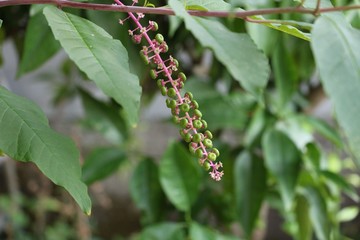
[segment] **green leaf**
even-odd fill
[[[314,228],[316,235],[319,240],[326,240],[330,239],[330,224],[329,219],[327,215],[327,208],[325,200],[318,190],[319,189],[317,189],[313,187],[307,187],[304,193],[304,197],[308,200],[310,208],[310,218]]]
[[[122,163],[126,160],[126,156],[124,152],[120,149],[111,147],[105,148],[99,148],[92,151],[86,158],[83,167],[83,178],[82,178],[85,183],[89,185],[95,182],[103,179],[107,177],[116,171],[120,165]]]
[[[264,134],[262,141],[262,145],[264,150],[265,162],[267,167],[270,171],[275,177],[278,181],[280,189],[280,193],[284,204],[285,210],[290,210],[296,187],[298,178],[300,171],[301,157],[300,153],[295,145],[288,137],[288,136],[281,132],[280,131],[271,129]]]
[[[47,119],[42,111],[33,102],[12,93],[0,86],[0,149],[12,158],[20,161],[29,162],[34,162],[47,177],[56,184],[64,187],[73,197],[85,213],[90,214],[91,210],[91,202],[87,192],[86,185],[80,181],[81,175],[81,170],[79,160],[79,153],[74,143],[69,138],[59,134],[54,131],[49,127]]]
[[[359,213],[359,207],[357,206],[350,206],[342,209],[337,213],[337,216],[336,216],[339,222],[345,222],[350,221],[357,217]]]
[[[3,22],[0,18],[0,29],[2,26],[2,22]]]
[[[162,187],[170,202],[174,204],[176,208],[182,211],[189,211],[193,203],[196,199],[198,194],[200,183],[201,178],[199,169],[194,160],[187,151],[181,144],[176,142],[172,142],[168,147],[161,161],[160,166],[160,182]]]
[[[151,159],[145,159],[139,163],[135,170],[131,179],[130,186],[130,192],[133,199],[136,205],[143,213],[143,224],[153,223],[158,220],[161,207],[163,194],[162,193],[158,175],[158,168]]]
[[[301,240],[311,240],[312,234],[312,226],[311,222],[309,209],[309,205],[307,201],[304,196],[299,195],[296,200],[295,215],[296,213],[296,220],[298,224],[298,239]]]
[[[237,81],[239,81],[244,88],[259,98],[261,96],[263,89],[266,85],[268,80],[270,70],[268,62],[264,54],[258,50],[255,44],[247,34],[240,34],[229,31],[226,27],[219,22],[212,20],[205,19],[197,17],[192,17],[184,10],[184,6],[176,0],[170,0],[169,4],[175,12],[177,16],[181,17],[185,22],[186,27],[199,41],[203,46],[211,48],[214,52],[217,58],[228,70]]]
[[[262,203],[266,193],[267,187],[266,182],[267,178],[267,174],[266,170],[263,160],[251,155],[249,152],[245,151],[240,154],[237,158],[235,164],[234,170],[235,192],[236,210],[239,215],[240,222],[247,236],[250,237],[254,228],[256,220],[257,220]]]
[[[231,5],[227,3],[222,0],[186,0],[186,7],[189,11],[188,7],[193,6],[198,6],[202,8],[201,10],[209,10],[209,11],[213,10],[222,11],[226,11],[231,9]]]
[[[96,99],[84,90],[80,89],[80,94],[85,111],[86,114],[85,125],[90,127],[95,130],[103,134],[105,138],[117,145],[122,143],[128,136],[128,130],[125,122],[120,114],[120,110],[118,105],[109,103],[106,103]]]
[[[337,119],[349,141],[353,152],[357,158],[355,163],[360,167],[360,135],[359,121],[360,117],[360,105],[356,104],[360,93],[360,31],[353,28],[348,24],[341,14],[327,14],[318,18],[313,29],[312,34],[313,35],[311,45],[314,53],[317,66],[319,69],[322,82],[326,91],[334,105]]]
[[[184,226],[183,224],[177,223],[163,222],[165,223],[161,223],[154,225],[145,228],[141,234],[140,240],[181,240],[185,239]]]
[[[258,106],[253,113],[253,114],[244,136],[243,142],[246,147],[249,147],[255,143],[261,135],[265,127],[266,121],[266,114],[263,108],[264,107]]]
[[[206,227],[199,224],[195,222],[191,222],[189,233],[190,239],[197,240],[239,240],[239,238],[237,237],[223,235],[215,231],[211,228]]]
[[[281,21],[280,19],[279,23],[262,23],[260,24],[268,27],[288,34],[299,38],[308,41],[312,40],[311,39],[311,34],[309,33],[304,32],[300,30],[296,27],[295,26],[301,27],[309,30],[312,28],[312,24],[300,22],[292,21]],[[260,16],[252,16],[251,19],[258,20],[266,20],[264,17]],[[253,23],[256,24],[258,23]]]
[[[249,118],[249,113],[252,109],[256,99],[250,95],[243,92],[238,93],[238,92],[225,95],[221,94],[210,85],[198,79],[190,78],[187,82],[185,86],[186,91],[191,91],[195,97],[196,95],[196,100],[199,104],[203,117],[207,122],[210,129],[214,130],[218,129],[231,128],[244,129]]]
[[[138,118],[138,114],[140,102],[141,89],[139,85],[139,81],[137,77],[129,72],[128,56],[126,50],[118,40],[115,40],[101,28],[89,21],[71,14],[66,13],[54,7],[51,6],[44,9],[44,13],[55,36],[70,57],[77,65],[80,69],[86,73],[88,77],[96,83],[98,87],[102,89],[104,93],[113,98],[124,107],[126,117],[131,125],[136,125]]]
[[[298,78],[297,71],[297,67],[295,62],[291,54],[285,45],[285,41],[284,36],[280,35],[273,54],[272,59],[274,75],[275,77],[276,89],[278,92],[278,111],[282,111],[289,101],[291,101],[293,95],[297,88],[297,82]]]
[[[50,59],[54,54],[58,52],[61,47],[59,43],[55,40],[50,28],[43,14],[41,12],[36,14],[31,17],[26,30],[24,50],[20,64],[18,73],[18,77],[19,77],[38,68]]]

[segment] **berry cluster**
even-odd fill
[[[214,148],[212,142],[212,133],[207,128],[207,122],[202,119],[202,114],[199,109],[199,105],[193,98],[192,93],[187,92],[182,96],[180,90],[183,88],[186,77],[184,73],[178,71],[179,62],[170,55],[165,58],[161,56],[168,51],[168,47],[162,35],[158,33],[153,39],[148,36],[148,31],[158,31],[158,24],[150,20],[145,28],[140,21],[145,15],[141,13],[133,13],[129,12],[127,18],[118,22],[122,25],[127,19],[132,19],[137,28],[128,31],[134,42],[140,44],[144,38],[148,45],[143,47],[140,54],[145,63],[151,65],[150,76],[157,81],[157,86],[160,88],[162,95],[167,96],[166,103],[167,107],[171,109],[174,122],[178,124],[181,128],[180,133],[181,137],[188,143],[190,152],[198,158],[201,165],[205,167],[213,179],[219,181],[223,175],[223,171],[218,170],[223,167],[221,162],[216,162],[216,158],[220,155],[218,149]],[[124,4],[118,0],[115,1],[117,5],[124,6]],[[136,4],[139,0],[134,0],[132,5]]]

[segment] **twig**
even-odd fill
[[[58,6],[60,9],[65,7],[83,9],[103,11],[126,12],[132,12],[149,14],[170,15],[174,15],[174,11],[171,9],[162,7],[162,8],[145,7],[131,6],[124,6],[104,4],[98,4],[83,2],[77,2],[66,0],[0,0],[0,7],[20,5],[47,4]],[[254,10],[240,11],[205,11],[189,10],[188,13],[194,16],[225,17],[230,17],[243,18],[256,15],[265,15],[272,14],[289,13],[293,13],[314,14],[314,9],[308,9],[301,7],[287,7],[283,8],[270,8]],[[347,11],[351,10],[360,9],[360,5],[353,5],[349,6],[344,6],[325,8],[321,8],[317,9],[317,13],[321,13],[341,11]]]

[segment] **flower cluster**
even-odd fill
[[[180,133],[181,137],[188,143],[190,152],[198,158],[201,165],[205,167],[213,179],[219,181],[224,173],[219,169],[223,167],[221,162],[215,162],[219,154],[219,150],[213,147],[212,138],[212,133],[207,128],[207,122],[202,119],[202,114],[199,109],[199,104],[194,100],[191,92],[187,92],[182,96],[180,90],[183,88],[186,77],[184,73],[178,71],[179,64],[177,60],[170,55],[165,58],[163,56],[168,50],[168,46],[162,35],[158,33],[152,40],[148,34],[149,31],[158,31],[158,24],[150,20],[145,28],[140,21],[145,15],[141,13],[134,13],[128,12],[129,16],[125,19],[118,22],[122,25],[126,20],[131,19],[136,24],[136,28],[128,31],[134,42],[140,44],[144,38],[147,44],[143,46],[140,52],[141,58],[144,60],[145,64],[149,64],[153,67],[150,71],[150,77],[157,81],[157,86],[160,88],[162,95],[167,96],[166,103],[167,107],[171,109],[174,122],[181,126]],[[124,6],[124,4],[118,0],[115,1],[117,5]],[[137,3],[137,0],[133,0],[133,5]]]

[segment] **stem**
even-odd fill
[[[68,0],[0,0],[0,7],[20,5],[45,4],[55,5],[60,8],[64,8],[65,7],[83,9],[103,11],[126,12],[131,12],[152,14],[167,15],[174,15],[174,11],[168,8],[163,7],[159,8],[146,7],[130,6],[123,5],[123,6],[116,5],[102,4],[98,4],[82,2],[76,2]],[[189,10],[188,13],[193,16],[225,17],[243,18],[256,15],[280,14],[283,13],[291,13],[314,14],[314,9],[309,9],[301,7],[287,7],[283,8],[270,8],[254,10],[238,11],[205,11]],[[351,10],[360,9],[360,5],[353,5],[349,6],[344,6],[325,8],[321,8],[315,9],[317,14],[321,13],[341,11],[346,11]]]

